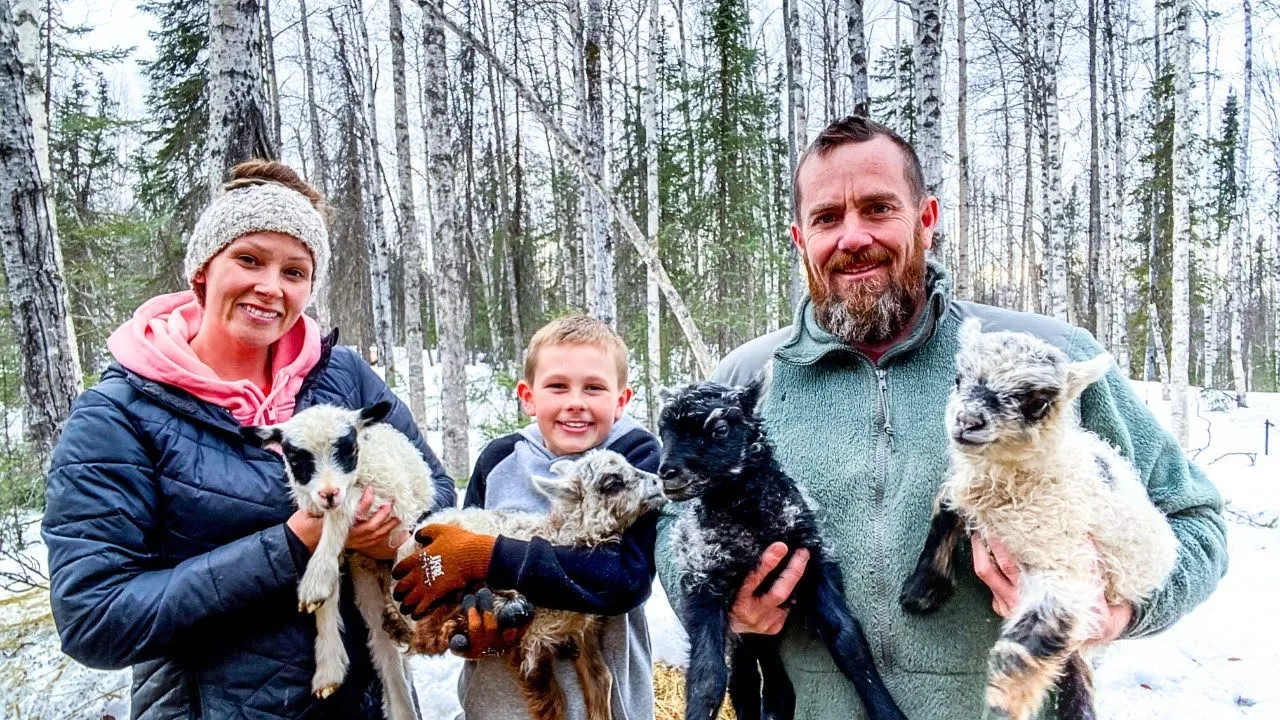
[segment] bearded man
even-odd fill
[[[987,655],[1018,598],[1019,568],[995,538],[973,537],[956,574],[955,595],[936,612],[923,618],[902,613],[897,601],[901,583],[913,569],[929,525],[932,503],[949,463],[943,410],[955,379],[960,322],[978,316],[985,330],[1023,330],[1054,343],[1074,361],[1091,358],[1104,351],[1088,332],[1050,318],[956,300],[947,271],[926,255],[939,219],[938,200],[927,194],[915,150],[887,126],[852,116],[828,125],[803,154],[794,175],[792,240],[804,258],[810,297],[801,304],[792,326],[748,342],[725,358],[711,378],[728,385],[745,384],[772,363],[771,385],[760,409],[783,466],[806,487],[818,509],[824,537],[843,568],[848,604],[863,625],[878,668],[895,700],[912,720],[982,717]],[[1115,367],[1081,396],[1078,409],[1083,425],[1109,440],[1131,461],[1180,541],[1178,563],[1167,584],[1140,607],[1106,605],[1098,591],[1099,642],[1153,634],[1166,628],[1209,595],[1226,569],[1225,529],[1218,492],[1154,418]],[[784,664],[796,691],[798,718],[863,718],[862,707],[818,638],[792,622],[782,640]],[[730,618],[734,632],[775,634],[783,630],[788,611],[782,606],[804,569],[808,557],[779,543],[768,549],[737,598]],[[659,573],[674,606],[680,606],[678,571],[671,563],[671,509],[661,523],[656,555]],[[781,565],[782,571],[770,590],[757,597],[756,587]]]

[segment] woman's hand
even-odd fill
[[[290,531],[304,543],[310,552],[314,553],[319,542],[323,526],[323,516],[314,516],[302,510],[298,510],[285,522]]]
[[[354,550],[374,559],[383,560],[394,560],[399,546],[407,540],[410,532],[400,528],[399,520],[392,514],[394,502],[387,502],[370,517],[369,512],[375,499],[372,488],[365,488],[356,510],[354,523],[348,533],[345,548]]]

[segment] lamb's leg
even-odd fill
[[[727,626],[727,610],[722,599],[716,597],[709,592],[703,591],[687,595],[681,609],[681,619],[685,628],[689,630],[690,654],[686,685],[686,720],[710,720],[716,716],[724,699],[728,680],[728,671],[725,658]]]
[[[835,562],[825,559],[810,564],[801,583],[813,582],[813,592],[801,595],[801,602],[812,599],[813,607],[805,615],[815,618],[819,633],[840,670],[854,685],[868,717],[872,720],[906,720],[885,686],[875,666],[871,651],[859,623],[849,610],[845,602],[843,580],[839,566]]]
[[[955,510],[943,507],[940,496],[935,502],[934,510],[925,544],[914,570],[904,583],[899,598],[899,603],[907,613],[924,614],[935,610],[950,597],[953,591],[952,564],[955,546],[961,536],[964,525],[960,516]]]
[[[763,636],[748,634],[736,638],[730,656],[728,694],[736,716],[740,720],[761,720],[762,716],[761,678],[755,640]]]
[[[780,656],[778,636],[756,636],[757,654],[762,681],[763,716],[767,720],[791,720],[795,714],[796,696]]]
[[[507,654],[508,662],[524,697],[532,720],[562,720],[565,715],[565,700],[561,689],[554,679],[553,666],[553,655],[546,646],[538,644],[514,649]],[[532,657],[526,657],[525,652],[535,653]]]
[[[312,680],[312,693],[322,699],[329,697],[343,682],[348,666],[348,657],[342,641],[340,627],[339,592],[335,591],[332,597],[318,607],[315,612],[317,631],[315,650],[316,669]]]
[[[600,632],[602,628],[599,621],[590,621],[576,639],[578,651],[573,660],[573,664],[583,695],[587,720],[611,720],[611,704],[612,673],[604,661]]]
[[[1052,597],[1051,593],[1029,591],[1026,575],[1021,586],[1023,599],[1005,622],[1000,636],[989,655],[986,699],[989,716],[1012,720],[1025,720],[1033,716],[1041,706],[1047,690],[1051,687],[1075,649],[1073,639],[1079,624],[1077,619]]]
[[[415,720],[415,716],[402,654],[382,626],[386,597],[379,580],[380,569],[375,561],[358,558],[352,560],[350,564],[356,603],[368,629],[368,642],[374,667],[381,679],[383,694],[383,710],[387,720]]]
[[[1093,699],[1093,682],[1092,669],[1087,660],[1078,652],[1069,657],[1063,674],[1058,683],[1059,693],[1057,708],[1057,717],[1061,720],[1096,720]]]
[[[320,539],[299,583],[299,611],[313,612],[329,599],[336,599],[340,577],[340,561],[352,518],[341,508],[336,508],[324,515]]]
[[[446,604],[435,607],[424,617],[416,622],[413,631],[413,638],[410,644],[411,652],[428,655],[441,655],[450,649],[450,639],[459,632],[465,633],[466,628],[459,607],[455,604]]]

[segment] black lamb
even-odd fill
[[[817,631],[841,671],[853,684],[871,720],[905,720],[877,673],[861,627],[845,604],[843,579],[839,566],[823,548],[814,512],[799,487],[781,468],[755,409],[763,383],[756,381],[741,389],[711,383],[692,384],[669,396],[659,419],[663,456],[659,473],[668,499],[692,503],[676,524],[674,543],[683,599],[677,611],[690,639],[686,719],[707,720],[716,716],[727,689],[738,719],[792,719],[795,707],[794,689],[779,659],[779,636],[748,634],[738,636],[728,629],[728,616],[737,592],[770,543],[783,541],[792,553],[804,547],[811,554],[805,572],[785,605],[792,608],[788,623],[798,619]],[[756,592],[762,596],[790,560],[789,554]]]

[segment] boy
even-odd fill
[[[396,567],[396,598],[404,602],[401,609],[419,618],[436,599],[480,581],[494,589],[516,589],[537,606],[604,615],[603,643],[606,662],[613,675],[611,706],[614,720],[650,720],[654,713],[649,635],[642,605],[649,595],[655,571],[653,552],[658,514],[653,513],[637,521],[618,542],[590,550],[553,546],[541,539],[526,541],[474,534],[451,526],[431,526],[426,547]],[[621,338],[603,323],[582,315],[553,320],[531,338],[517,391],[523,410],[536,422],[515,433],[491,441],[480,454],[465,495],[464,506],[506,511],[548,512],[549,502],[532,487],[532,476],[551,476],[550,464],[600,447],[618,452],[638,469],[656,473],[661,456],[657,439],[623,412],[633,393],[628,386],[627,349]],[[481,655],[505,646],[488,631],[477,644],[476,632],[458,687],[464,715],[472,720],[499,720],[528,717],[525,703],[503,660]],[[566,720],[585,719],[580,686],[571,665],[557,660],[554,677],[566,696]],[[421,556],[440,556],[440,573],[425,579]]]

